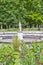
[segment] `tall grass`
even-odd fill
[[[13,44],[14,51],[19,51],[20,43],[20,41],[16,35],[14,38],[13,36],[12,46]]]

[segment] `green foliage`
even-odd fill
[[[18,59],[18,61],[14,64],[17,65],[40,65],[40,63],[43,65],[42,62],[43,64],[43,42],[35,42],[37,43],[33,42],[30,44],[30,48],[27,48],[26,44],[24,42],[22,45],[22,57]]]
[[[41,65],[41,64],[43,65],[43,42],[33,42],[30,44],[30,47],[27,47],[27,44],[24,43],[23,40],[21,45],[22,45],[22,49],[21,52],[22,52],[22,57],[20,57],[20,52],[19,51],[14,51],[15,48],[14,49],[12,44],[4,45],[4,44],[0,44],[0,62],[3,63],[3,65]],[[17,36],[15,39],[18,40]],[[15,46],[16,48],[18,48],[18,46]],[[18,50],[18,49],[17,50]]]
[[[15,52],[18,52],[19,50],[20,45],[20,41],[16,35],[14,38],[13,36],[13,40],[12,44]]]
[[[29,25],[38,23],[36,24],[38,24],[43,22],[43,1],[41,0],[36,1],[38,0],[0,0],[0,25],[3,25],[1,26],[5,25],[7,26],[2,28],[9,28],[13,27],[11,28],[18,27],[18,22],[21,21],[23,25],[24,24]]]
[[[12,45],[7,45],[1,44],[0,47],[0,63],[2,63],[4,65],[14,65],[16,57],[17,58],[19,54],[20,53],[16,53],[13,48]]]

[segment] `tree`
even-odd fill
[[[2,22],[3,24],[6,23],[6,26],[8,29],[9,27],[13,27],[14,26],[14,27],[18,27],[18,22],[21,21],[23,25],[30,25],[30,28],[32,24],[35,24],[36,25],[36,21],[38,25],[38,21],[40,23],[41,20],[41,24],[43,22],[43,16],[42,13],[43,13],[43,8],[42,8],[43,4],[42,3],[43,1],[42,0],[38,0],[38,1],[37,0],[0,0],[0,22]],[[38,17],[40,17],[38,18]],[[9,25],[11,25],[9,26]],[[39,18],[40,18],[40,19]],[[39,20],[38,20],[39,19]]]

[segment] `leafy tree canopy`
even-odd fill
[[[43,22],[43,0],[37,0],[39,1],[35,0],[0,0],[0,23],[3,24],[10,25],[14,25],[14,27],[16,23],[18,25],[19,20],[20,21],[24,24],[26,24],[29,23],[27,24],[34,23],[34,24],[38,23],[36,24],[41,23]]]

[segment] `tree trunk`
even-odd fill
[[[38,24],[38,29],[40,32],[40,24]]]
[[[10,29],[10,24],[9,27]]]
[[[6,28],[7,30],[7,26],[6,24]]]
[[[3,29],[2,25],[1,24],[1,29]]]

